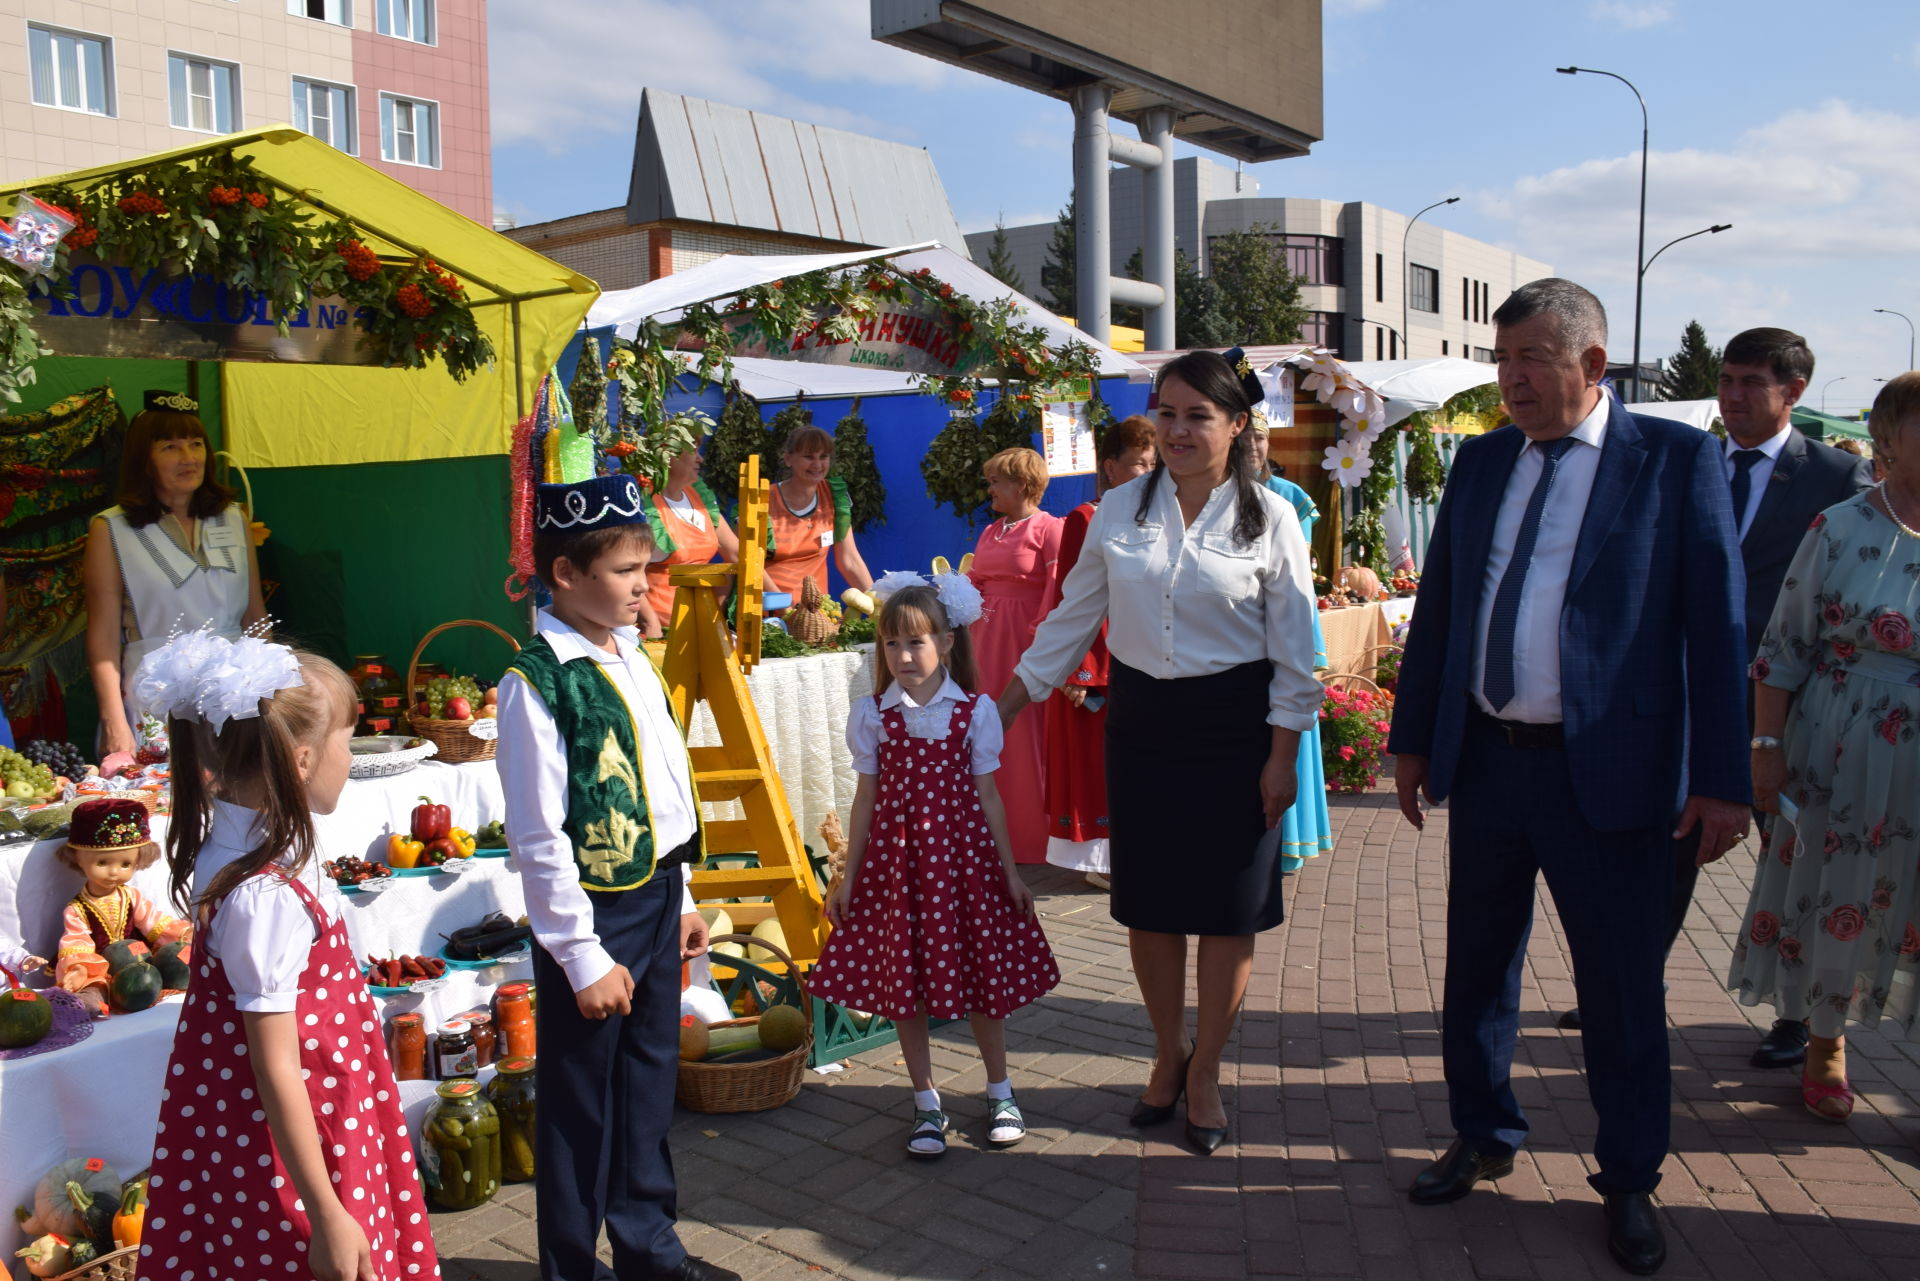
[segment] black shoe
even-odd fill
[[[1188,1142],[1199,1154],[1209,1156],[1213,1154],[1225,1139],[1228,1133],[1227,1125],[1216,1128],[1199,1127],[1189,1120],[1185,1127],[1185,1136]]]
[[[1797,1066],[1804,1062],[1810,1030],[1804,1022],[1780,1018],[1763,1038],[1750,1060],[1752,1066],[1759,1068],[1781,1068]]]
[[[1649,1192],[1607,1195],[1603,1201],[1608,1230],[1608,1249],[1615,1261],[1630,1273],[1643,1276],[1654,1274],[1666,1262],[1667,1250],[1662,1231]]]
[[[1456,1201],[1467,1195],[1478,1180],[1502,1178],[1513,1170],[1513,1152],[1478,1147],[1464,1139],[1456,1138],[1447,1151],[1416,1178],[1409,1194],[1414,1204],[1435,1205]]]
[[[1191,1064],[1193,1055],[1191,1050],[1182,1066],[1179,1086],[1173,1100],[1165,1105],[1152,1105],[1142,1101],[1136,1104],[1129,1118],[1129,1124],[1140,1129],[1163,1123],[1171,1118],[1185,1092],[1187,1071]]]
[[[1557,1018],[1555,1026],[1559,1029],[1577,1031],[1582,1029],[1581,1013],[1577,1005],[1563,1013]]]
[[[675,1269],[654,1273],[653,1281],[742,1281],[741,1274],[690,1255]]]

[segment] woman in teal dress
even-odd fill
[[[1296,799],[1282,819],[1282,867],[1284,873],[1296,872],[1307,859],[1332,850],[1333,846],[1322,756],[1320,728],[1316,726],[1300,738],[1296,770],[1298,783]],[[1261,461],[1265,484],[1293,507],[1310,544],[1315,520],[1320,516],[1316,504],[1302,487],[1272,473],[1266,465],[1266,425],[1256,416],[1251,429],[1259,434],[1254,456]],[[1316,670],[1327,665],[1325,642],[1317,613],[1313,625]]]

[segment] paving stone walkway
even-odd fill
[[[680,1113],[671,1139],[682,1191],[682,1235],[691,1250],[758,1281],[798,1278],[1026,1279],[1307,1277],[1312,1278],[1624,1278],[1605,1253],[1598,1198],[1586,1185],[1594,1123],[1583,1085],[1579,1037],[1552,1026],[1573,995],[1568,956],[1544,892],[1530,951],[1515,1083],[1534,1128],[1513,1175],[1451,1207],[1414,1208],[1403,1194],[1414,1175],[1450,1138],[1436,1018],[1444,963],[1445,812],[1414,834],[1384,791],[1334,801],[1337,849],[1292,877],[1288,924],[1262,937],[1226,1094],[1235,1134],[1212,1159],[1181,1146],[1178,1120],[1142,1136],[1124,1120],[1147,1074],[1151,1037],[1131,983],[1124,935],[1080,878],[1052,869],[1027,869],[1065,977],[1056,992],[1009,1022],[1015,1083],[1033,1134],[1010,1153],[986,1149],[981,1071],[962,1024],[935,1034],[935,1066],[960,1134],[944,1160],[921,1164],[903,1153],[910,1106],[904,1069],[893,1047],[864,1054],[836,1076],[810,1075],[798,1099],[778,1111],[724,1118]],[[1815,1119],[1800,1107],[1793,1073],[1753,1070],[1746,1060],[1773,1011],[1740,1007],[1722,987],[1753,861],[1748,849],[1709,869],[1669,969],[1675,1079],[1673,1147],[1659,1192],[1672,1252],[1665,1278],[1920,1281],[1920,1044],[1864,1032],[1850,1037],[1850,1071],[1861,1101],[1846,1127]],[[475,1212],[435,1215],[435,1234],[450,1281],[535,1281],[532,1190],[516,1186]]]

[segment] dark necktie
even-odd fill
[[[1737,535],[1743,534],[1747,509],[1751,494],[1752,476],[1752,467],[1766,456],[1759,449],[1738,449],[1731,455],[1736,469],[1731,483],[1733,512]]]
[[[1513,653],[1518,612],[1546,502],[1562,456],[1573,442],[1569,436],[1533,446],[1542,456],[1542,470],[1527,503],[1511,558],[1497,590],[1487,634],[1482,691],[1496,714],[1512,700],[1515,692]]]

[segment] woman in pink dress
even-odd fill
[[[981,691],[1003,688],[1042,619],[1061,544],[1062,519],[1037,508],[1048,481],[1044,459],[1032,449],[1014,448],[996,454],[983,465],[991,506],[1000,515],[983,532],[976,547],[970,577],[985,598],[985,615],[971,629]],[[1045,720],[1038,716],[1023,718],[1007,733],[998,778],[1017,863],[1044,863],[1050,829],[1046,806]]]

